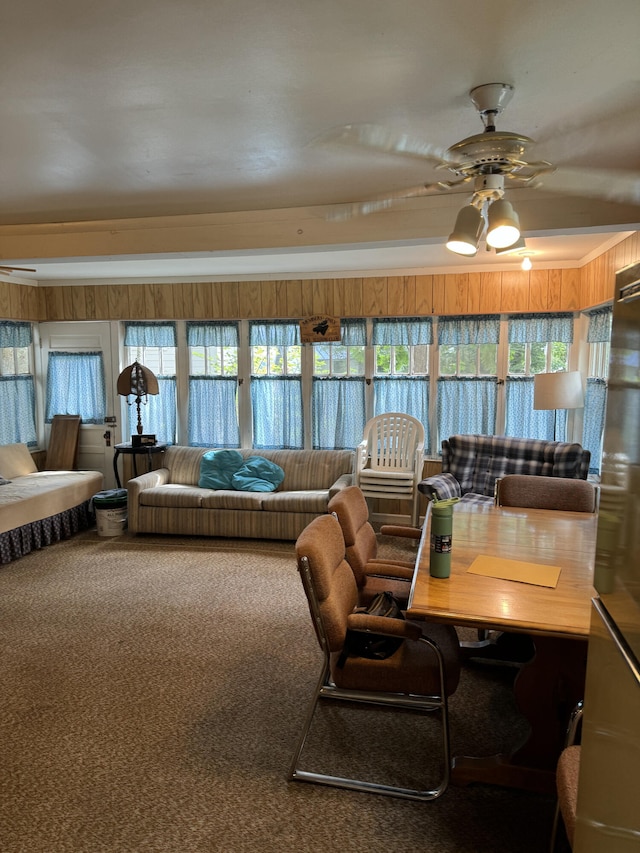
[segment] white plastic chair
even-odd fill
[[[411,522],[416,528],[419,524],[417,484],[423,479],[424,428],[420,421],[406,414],[394,412],[382,414],[369,420],[365,426],[363,440],[356,450],[354,482],[367,498],[411,501]]]

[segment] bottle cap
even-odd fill
[[[434,512],[443,511],[447,511],[452,508],[455,503],[459,502],[459,498],[457,497],[447,499],[439,500],[434,500],[432,503],[432,509]]]

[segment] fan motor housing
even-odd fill
[[[488,167],[499,172],[509,172],[516,168],[526,167],[527,163],[523,159],[528,146],[533,144],[533,140],[523,135],[505,132],[485,132],[464,139],[450,147],[447,152],[447,156],[452,162],[446,165],[454,172],[465,175],[476,172],[482,172],[483,167]]]

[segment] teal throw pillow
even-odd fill
[[[247,458],[241,468],[234,473],[232,480],[233,488],[244,491],[267,492],[273,491],[283,482],[285,474],[283,469],[271,461],[259,456],[252,456]]]
[[[198,484],[201,488],[217,489],[233,489],[232,481],[233,475],[244,465],[244,459],[241,453],[235,450],[217,450],[204,453],[200,465],[200,476]]]

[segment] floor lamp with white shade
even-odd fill
[[[534,375],[534,395],[533,410],[554,410],[554,441],[556,440],[557,428],[557,410],[577,409],[584,407],[584,395],[581,375],[579,371],[563,371],[550,373],[542,373]]]

